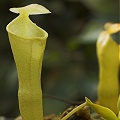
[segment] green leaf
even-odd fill
[[[104,119],[109,120],[118,120],[118,119],[114,112],[109,109],[106,107],[101,106],[97,104],[92,103],[87,97],[85,98],[86,100],[87,105],[91,107],[94,111],[103,117]]]

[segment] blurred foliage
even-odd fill
[[[0,39],[1,37],[0,46],[0,115],[8,117],[15,117],[19,114],[17,96],[18,82],[17,77],[17,73],[10,46],[9,42],[5,28],[8,23],[18,15],[9,12],[9,8],[14,7],[24,6],[28,4],[35,3],[41,4],[49,9],[53,14],[46,15],[34,16],[29,17],[39,26],[46,30],[49,34],[43,62],[42,79],[42,83],[43,93],[46,94],[51,95],[69,100],[78,101],[83,101],[85,96],[86,96],[93,100],[96,100],[98,77],[98,66],[96,54],[96,48],[95,43],[99,34],[103,30],[103,26],[105,22],[119,22],[119,6],[120,0],[85,0],[16,0],[2,0],[0,3],[0,26],[1,24],[0,32]],[[65,110],[70,105],[68,104],[44,98],[44,114],[47,115],[54,113],[58,114]]]

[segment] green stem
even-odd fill
[[[80,105],[74,109],[61,119],[62,120],[66,120],[75,113],[87,105],[86,102]]]

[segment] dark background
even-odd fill
[[[14,61],[9,42],[5,26],[13,19],[18,15],[10,12],[8,8],[15,7],[19,7],[27,5],[33,3],[37,3],[42,5],[49,9],[53,14],[44,15],[30,16],[30,17],[37,25],[46,30],[49,34],[45,51],[43,63],[42,76],[42,84],[43,94],[51,95],[69,100],[78,101],[84,101],[84,97],[87,96],[92,100],[96,100],[97,96],[98,74],[98,65],[96,53],[96,47],[95,43],[99,34],[103,29],[104,23],[109,22],[119,22],[119,8],[120,0],[8,0],[1,0],[0,3],[0,116],[5,116],[11,118],[15,117],[19,115],[17,95],[18,85],[17,73]],[[44,115],[48,115],[54,113],[58,115],[66,109],[71,104],[68,104],[50,99],[45,98],[43,99],[44,105]]]

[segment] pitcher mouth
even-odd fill
[[[47,39],[48,35],[48,33],[46,31],[39,27],[29,19],[29,17],[26,19],[27,21],[22,20],[20,16],[20,15],[12,21],[7,25],[6,29],[8,32],[9,33],[10,33],[21,38],[28,39],[35,39],[37,38],[41,40]]]

